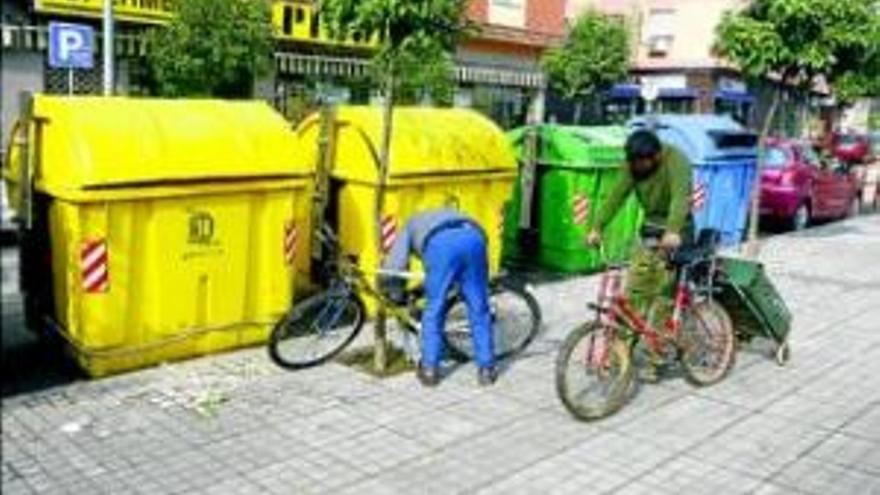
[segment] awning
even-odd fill
[[[605,95],[612,99],[641,99],[642,86],[635,84],[617,84],[610,89]],[[660,88],[658,98],[663,99],[692,99],[700,96],[700,90],[693,88]]]
[[[607,97],[614,99],[637,99],[641,97],[641,86],[634,84],[617,84],[610,89],[607,93]]]
[[[715,99],[729,101],[737,103],[754,103],[755,97],[751,94],[745,91],[731,90],[717,90],[714,95]]]
[[[279,72],[283,74],[321,76],[327,75],[344,76],[361,76],[367,73],[370,63],[370,59],[351,57],[339,57],[278,52],[275,56]],[[472,64],[460,64],[455,67],[454,76],[457,82],[531,88],[541,88],[545,86],[546,80],[544,74],[538,70],[527,70],[487,66]]]
[[[291,74],[315,76],[323,76],[327,75],[353,77],[358,77],[366,75],[369,67],[369,60],[355,57],[339,57],[286,53],[275,53],[276,63],[280,74]]]
[[[542,88],[545,84],[545,77],[543,73],[537,70],[524,70],[518,69],[465,64],[456,66],[456,81],[467,83],[536,88]]]
[[[659,93],[659,99],[694,99],[700,97],[700,90],[693,88],[660,88]]]

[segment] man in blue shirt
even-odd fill
[[[425,284],[427,304],[422,317],[422,356],[417,375],[424,386],[435,386],[440,380],[439,368],[444,343],[442,334],[448,309],[445,304],[446,298],[453,285],[458,285],[467,306],[478,370],[478,383],[484,386],[491,385],[497,378],[497,370],[495,365],[493,336],[488,301],[488,265],[485,233],[475,221],[452,209],[438,209],[418,213],[412,216],[394,243],[383,264],[384,269],[394,271],[404,271],[408,268],[410,255],[415,253],[422,261],[426,271]],[[386,289],[392,292],[402,291],[404,280],[391,279],[386,282]]]

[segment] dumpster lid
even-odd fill
[[[658,135],[663,141],[680,149],[688,159],[695,163],[742,158],[757,158],[757,144],[758,138],[756,134],[744,128],[734,120],[726,116],[710,115],[664,115],[641,117],[632,120],[627,124],[634,129],[654,127]]]
[[[390,160],[388,178],[427,177],[466,173],[514,172],[518,166],[502,131],[491,121],[477,112],[465,109],[398,107],[394,111]],[[333,177],[374,183],[379,181],[379,159],[382,131],[382,111],[381,107],[341,106],[336,111],[337,129]],[[314,157],[317,152],[318,137],[320,130],[320,115],[314,114],[301,123],[297,130],[303,152]]]
[[[290,177],[309,173],[311,165],[298,159],[295,138],[285,120],[265,103],[210,100],[178,100],[113,97],[62,97],[38,95],[34,99],[34,116],[45,120],[36,186],[50,193],[131,185],[145,185],[193,181]]]
[[[625,159],[624,148],[626,139],[630,131],[624,126],[579,126],[541,125],[537,127],[541,142],[541,155],[539,160],[542,165],[554,167],[583,169],[588,168],[619,167]],[[517,155],[521,158],[524,151],[524,140],[528,126],[510,132],[509,137],[516,149]]]

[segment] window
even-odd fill
[[[305,20],[305,12],[303,8],[301,7],[297,7],[295,11],[296,17],[295,15],[295,20],[296,24],[302,24]]]
[[[813,147],[805,146],[799,148],[800,155],[802,156],[805,163],[811,166],[816,167],[821,165],[820,159],[816,153],[812,148]]]
[[[853,145],[858,144],[859,140],[857,136],[853,135],[840,135],[838,144],[845,145]]]
[[[715,101],[714,110],[717,115],[727,115],[739,123],[747,127],[750,121],[752,108],[752,104],[748,102],[740,102],[723,99],[716,99]]]
[[[674,23],[675,10],[669,9],[652,9],[649,14],[645,29],[644,41],[648,46],[650,55],[665,55],[669,50],[674,39],[675,28]]]
[[[292,7],[286,5],[283,9],[283,13],[282,30],[283,34],[289,35],[292,34]]]
[[[522,89],[509,87],[499,87],[483,85],[475,85],[472,89],[470,98],[471,107],[492,119],[504,129],[512,129],[525,124],[528,107],[528,100]]]
[[[672,99],[661,99],[658,103],[659,110],[661,113],[680,114],[690,114],[694,112],[694,100],[687,98],[676,98]]]
[[[630,119],[645,112],[645,104],[643,99],[614,99],[606,101],[603,108],[604,112],[603,119],[605,123],[614,124],[624,124]]]
[[[782,148],[771,147],[767,149],[765,159],[764,166],[767,168],[783,168],[788,162],[788,153]]]

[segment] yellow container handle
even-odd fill
[[[16,146],[16,137],[20,129],[23,125],[21,119],[16,119],[13,123],[11,129],[10,138],[5,149],[2,165],[2,176],[8,180],[13,180],[11,168],[11,162],[13,146]]]
[[[21,178],[22,169],[25,165],[22,161],[27,159],[27,149],[22,157],[20,150],[15,149],[20,145],[19,134],[28,132],[26,121],[19,119],[15,119],[11,128],[10,138],[7,144],[0,168],[0,179],[6,183],[6,188],[5,193],[9,201],[9,205],[17,211],[19,215],[23,214],[22,209],[23,188],[31,186],[28,184],[21,184]],[[19,169],[13,169],[14,164],[13,159],[13,155],[17,155]]]

